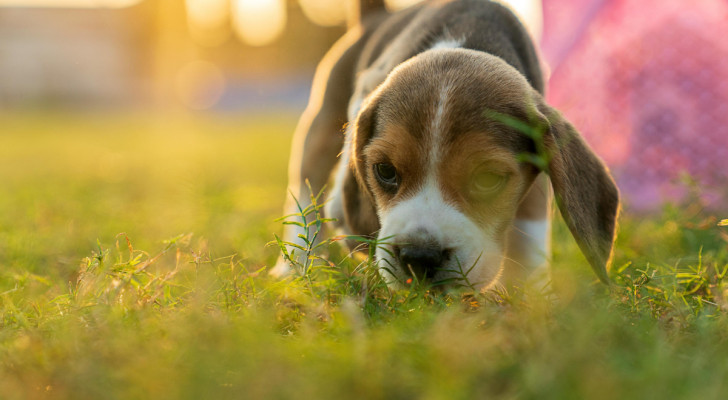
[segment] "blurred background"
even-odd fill
[[[0,0],[0,114],[5,115],[34,111],[60,113],[197,113],[243,117],[261,114],[295,116],[305,107],[315,66],[332,43],[345,32],[348,2],[339,0]],[[621,186],[629,211],[657,210],[666,201],[698,200],[703,207],[725,210],[728,161],[728,40],[728,1],[720,0],[512,0],[507,2],[523,19],[539,46],[549,79],[548,101],[564,112],[610,166]],[[418,0],[389,1],[392,11],[412,4]]]

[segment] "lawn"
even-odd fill
[[[278,219],[285,194],[286,161],[295,115],[223,116],[27,113],[0,116],[0,399],[108,399],[165,398],[184,399],[327,398],[398,399],[728,399],[728,227],[718,226],[723,215],[713,215],[695,202],[648,216],[623,213],[611,275],[616,284],[611,290],[598,283],[560,218],[554,232],[554,291],[549,300],[530,290],[480,295],[466,292],[441,295],[422,287],[390,294],[376,275],[371,260],[349,258],[334,242],[306,277],[276,282],[264,273],[279,254],[275,245],[268,245],[283,228]]]

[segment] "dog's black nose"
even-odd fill
[[[433,277],[437,269],[441,267],[447,256],[447,252],[438,247],[432,246],[427,246],[405,245],[395,249],[395,253],[398,258],[401,265],[410,276],[413,272],[419,281],[420,280]]]

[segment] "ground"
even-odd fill
[[[446,296],[423,286],[391,294],[378,279],[371,261],[349,258],[336,243],[324,247],[305,277],[283,281],[269,279],[264,271],[280,254],[273,235],[281,232],[280,212],[285,193],[286,161],[295,115],[221,116],[57,113],[11,114],[0,117],[0,399],[255,398],[608,399],[621,398],[720,399],[728,397],[728,321],[727,310],[728,227],[718,226],[721,218],[695,202],[648,215],[623,214],[611,273],[613,289],[598,283],[557,215],[554,237],[554,290],[548,300],[529,290],[478,295],[467,289]]]

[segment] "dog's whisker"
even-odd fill
[[[501,255],[501,260],[504,261],[510,261],[514,265],[520,268],[524,271],[528,271],[531,269],[522,263],[510,257],[503,255]]]

